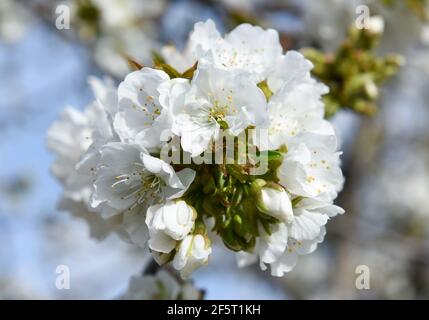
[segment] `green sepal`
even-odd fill
[[[198,64],[198,62],[196,62],[193,66],[189,68],[184,72],[181,74],[181,78],[192,79],[197,68]]]
[[[258,83],[257,86],[261,89],[264,94],[268,103],[269,99],[270,100],[273,95],[273,93],[269,87],[268,84],[267,80],[265,80],[263,81]]]
[[[291,203],[292,201],[292,207],[294,208],[305,198],[301,196],[298,196],[296,197],[293,199],[292,199]]]

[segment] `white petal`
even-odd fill
[[[144,211],[138,210],[131,210],[133,211],[128,211],[124,213],[123,222],[124,227],[129,236],[130,241],[139,247],[146,248],[149,235],[148,229],[145,222],[145,216]]]
[[[270,264],[278,260],[283,254],[285,252],[288,241],[288,230],[285,224],[280,223],[272,226],[273,227],[272,234],[268,235],[262,227],[259,228],[261,236],[258,240],[258,247],[257,249],[260,256],[260,260],[265,263]]]
[[[282,257],[276,262],[272,264],[271,265],[271,274],[274,276],[281,277],[286,273],[290,272],[294,268],[298,261],[298,255],[294,252],[290,252],[286,251]]]
[[[258,203],[258,208],[267,214],[272,216],[278,219],[283,222],[288,223],[292,221],[294,216],[291,202],[288,195],[284,189],[278,190],[273,188],[267,187],[263,187],[260,192],[260,197]]]
[[[287,84],[291,88],[298,84],[309,81],[310,77],[310,71],[313,67],[312,63],[308,60],[304,58],[302,54],[296,51],[289,51],[281,58],[279,63],[274,71],[268,78],[268,84],[271,90],[274,92],[278,91],[283,85]]]
[[[322,226],[324,226],[327,222],[328,216],[323,214],[312,212],[305,210],[301,210],[300,214],[295,216],[295,218],[289,227],[289,236],[297,240],[298,241],[311,240],[315,238],[319,235]]]
[[[176,241],[164,233],[162,232],[154,232],[150,231],[150,237],[148,242],[149,246],[149,248],[155,251],[162,253],[169,253],[174,249],[176,245]]]

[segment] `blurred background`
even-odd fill
[[[216,245],[209,265],[195,272],[192,279],[197,287],[205,290],[207,299],[316,299],[320,298],[373,299],[429,299],[429,29],[419,7],[412,5],[423,1],[289,0],[191,0],[76,0],[64,1],[40,0],[0,0],[0,299],[109,299],[118,297],[126,290],[130,276],[140,273],[149,260],[144,252],[123,242],[114,234],[99,242],[90,238],[88,226],[84,221],[56,209],[62,188],[49,171],[54,158],[46,146],[46,131],[67,105],[82,109],[94,99],[87,83],[88,76],[111,76],[118,84],[129,69],[124,54],[143,64],[150,64],[151,52],[169,43],[183,49],[194,23],[211,17],[222,32],[227,32],[240,22],[250,22],[279,30],[285,50],[311,46],[327,53],[335,51],[347,35],[347,28],[356,20],[356,7],[363,3],[385,20],[384,34],[376,51],[380,55],[390,52],[403,55],[406,62],[395,77],[381,87],[377,113],[372,118],[343,108],[331,119],[340,135],[346,185],[336,202],[347,212],[328,223],[326,239],[313,254],[301,257],[297,267],[283,278],[276,278],[259,270],[258,266],[241,269],[236,268],[234,254]],[[57,265],[70,266],[71,290],[58,290],[55,286]],[[55,24],[58,6],[64,4],[71,10],[71,29],[59,30]],[[357,290],[355,284],[358,265],[368,265],[370,272],[370,290]]]

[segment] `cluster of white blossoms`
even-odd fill
[[[83,113],[69,107],[49,132],[49,146],[58,156],[52,170],[64,186],[63,208],[89,220],[93,235],[101,236],[111,231],[117,232],[123,239],[142,247],[148,246],[158,264],[169,263],[186,279],[198,267],[207,263],[211,252],[210,237],[219,236],[228,248],[239,253],[239,265],[245,265],[258,259],[263,270],[269,263],[272,275],[281,276],[293,268],[299,255],[311,253],[324,238],[326,221],[344,210],[332,204],[343,184],[335,133],[331,124],[324,119],[324,107],[321,97],[328,89],[310,76],[312,65],[299,52],[291,51],[284,54],[276,30],[241,24],[222,38],[212,20],[202,23],[197,23],[183,52],[167,47],[154,60],[155,68],[144,67],[127,75],[116,89],[112,83],[91,79],[96,99]],[[206,160],[221,150],[221,162],[201,161],[201,154]],[[234,157],[223,154],[232,151],[218,145],[225,140],[231,142]],[[264,158],[267,163],[266,171],[255,173],[255,168]],[[248,138],[242,149],[236,139],[243,134]],[[178,161],[166,156],[175,152],[179,154]],[[236,160],[236,154],[244,155],[244,162]],[[266,139],[257,139],[265,134]]]

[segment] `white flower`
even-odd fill
[[[95,144],[100,145],[114,140],[114,134],[110,125],[109,116],[115,113],[117,103],[116,92],[112,80],[108,78],[101,80],[90,76],[89,81],[96,100],[85,108],[83,112],[71,107],[67,107],[62,113],[59,120],[52,125],[48,132],[47,139],[48,146],[58,157],[52,168],[54,174],[64,185],[67,196],[77,201],[86,198],[78,194],[83,192],[82,185],[90,186],[91,182],[90,172],[80,172],[76,170],[76,167],[91,147]]]
[[[101,80],[95,77],[89,77],[88,81],[94,94],[96,102],[101,109],[108,115],[109,115],[112,119],[118,110],[118,103],[117,88],[114,83],[112,79],[108,78]],[[99,123],[96,121],[94,121],[93,125],[97,125]],[[99,120],[98,118],[93,120]]]
[[[96,211],[105,219],[110,219],[116,215],[120,216],[122,227],[126,232],[125,240],[129,241],[141,247],[145,247],[148,237],[148,232],[145,220],[147,208],[151,205],[167,199],[178,198],[185,192],[194,179],[195,173],[192,169],[184,169],[178,173],[167,163],[144,152],[137,146],[116,142],[106,144],[101,148],[99,161],[95,173],[94,187],[91,199],[91,211]]]
[[[89,114],[88,119],[88,123],[92,131],[91,140],[92,142],[88,149],[84,154],[80,156],[80,160],[76,165],[76,170],[81,176],[92,177],[100,157],[100,149],[106,144],[112,142],[119,142],[119,138],[113,127],[113,120],[118,110],[118,106],[117,90],[112,80],[108,78],[102,81],[94,77],[90,77],[89,82],[96,99],[92,105],[85,111]]]
[[[149,229],[150,238],[149,241],[149,248],[158,252],[165,253],[169,253],[176,247],[176,242],[185,238],[190,232],[193,226],[197,214],[194,208],[186,204],[186,202],[182,200],[176,201],[169,201],[164,204],[155,205],[150,207],[147,211],[146,218],[146,223]]]
[[[294,268],[298,261],[299,255],[305,255],[309,254],[313,252],[317,249],[318,244],[322,242],[326,233],[325,228],[322,228],[320,232],[315,239],[309,240],[305,240],[301,242],[297,241],[292,238],[289,238],[287,248],[281,257],[275,262],[271,264],[271,275],[281,277],[285,273],[289,272]]]
[[[239,267],[244,267],[253,263],[259,258],[260,260],[260,266],[263,271],[267,269],[266,263],[270,265],[272,275],[280,277],[294,268],[298,261],[299,255],[304,255],[312,253],[323,240],[326,232],[324,227],[322,227],[314,239],[299,241],[289,237],[289,228],[284,224],[278,224],[274,229],[270,236],[260,227],[261,236],[258,240],[253,253],[241,252],[237,253],[237,262]]]
[[[57,156],[57,158],[52,166],[52,173],[62,182],[65,194],[75,201],[82,201],[88,198],[88,188],[90,185],[90,177],[78,173],[75,168],[76,165],[79,161],[81,156],[85,153],[92,142],[92,129],[88,118],[89,112],[83,113],[73,108],[69,107],[63,111],[59,120],[52,125],[48,132],[47,139],[48,146]]]
[[[267,270],[266,264],[270,264],[272,276],[283,276],[283,274],[292,270],[298,260],[298,256],[313,252],[316,248],[318,243],[322,242],[325,232],[325,226],[329,218],[345,212],[339,207],[332,204],[319,201],[312,199],[302,199],[296,205],[293,210],[293,218],[290,223],[281,223],[272,226],[270,235],[260,224],[259,229],[260,236],[257,240],[253,253],[240,252],[237,256],[239,266],[243,267],[255,262],[259,256],[261,270]]]
[[[146,214],[144,206],[140,205],[137,205],[124,211],[118,213],[109,218],[109,220],[117,218],[116,219],[120,221],[121,229],[125,230],[124,231],[125,235],[121,237],[124,241],[134,244],[141,248],[147,249],[147,244],[149,237],[148,229],[145,223],[145,218]],[[102,212],[105,210],[109,213],[112,209],[105,203],[96,209]]]
[[[274,150],[278,149],[283,145],[287,146],[297,137],[304,133],[308,132],[323,135],[335,135],[334,130],[331,124],[323,118],[324,107],[320,99],[320,93],[313,85],[304,84],[296,88],[291,90],[286,86],[280,91],[273,96],[268,105],[269,123],[267,127],[268,137],[268,145],[258,144],[261,150]]]
[[[190,84],[188,79],[179,78],[175,78],[161,83],[158,88],[159,96],[159,101],[162,107],[168,111],[170,115],[171,119],[176,110],[180,110],[185,103],[185,98],[187,93],[190,89]]]
[[[299,53],[290,50],[286,55],[283,56],[279,68],[268,77],[268,83],[271,90],[275,92],[268,104],[268,114],[269,120],[265,126],[268,132],[268,144],[262,144],[259,142],[258,147],[262,150],[276,150],[282,145],[288,145],[292,140],[304,133],[313,133],[321,135],[335,135],[334,129],[330,123],[323,119],[324,115],[324,105],[321,99],[322,95],[328,92],[327,87],[317,82],[311,78],[310,71],[313,65]]]
[[[269,138],[269,144],[265,146],[258,146],[263,149],[277,149],[283,144],[287,145],[292,140],[302,134],[308,132],[321,135],[335,135],[334,129],[330,123],[323,119],[324,115],[324,105],[321,99],[321,95],[328,93],[328,88],[322,84],[315,81],[310,74],[313,65],[299,53],[294,51],[288,51],[282,58],[280,66],[272,73],[268,79],[269,88],[275,93],[270,100],[268,105],[269,119],[267,126]]]
[[[164,82],[169,82],[169,77],[165,72],[149,68],[144,68],[140,70],[130,73],[118,87],[119,112],[115,117],[114,126],[122,141],[129,143],[134,143],[139,145],[146,149],[158,149],[161,145],[161,134],[171,126],[171,120],[169,111],[162,107],[159,100],[160,93],[157,88]]]
[[[169,45],[162,47],[162,54],[168,64],[170,64],[180,72],[184,72],[195,64],[195,62],[213,46],[213,44],[221,40],[221,36],[212,20],[208,20],[205,22],[199,22],[195,24],[194,29],[190,35],[189,39],[184,52],[178,52],[175,47]]]
[[[84,112],[69,107],[64,110],[59,120],[52,125],[48,132],[48,147],[58,156],[51,169],[63,186],[63,195],[59,204],[59,209],[68,211],[74,216],[84,219],[88,224],[91,236],[101,240],[110,233],[115,232],[125,239],[127,237],[119,219],[114,218],[104,219],[92,211],[89,203],[91,198],[94,166],[98,158],[98,148],[102,145],[115,139],[110,123],[111,115],[115,113],[117,101],[116,96],[116,91],[110,79],[101,80],[91,77],[89,81],[97,101],[88,106]]]
[[[326,224],[329,218],[334,217],[338,214],[344,213],[343,209],[335,205],[309,198],[304,198],[295,205],[293,210],[294,214],[294,219],[288,226],[288,236],[300,242],[315,239],[320,234],[321,230]]]
[[[211,248],[205,237],[199,234],[195,235],[189,235],[181,241],[179,248],[174,257],[173,262],[173,267],[177,270],[179,270],[182,277],[187,279],[193,271],[202,265],[208,263],[208,257],[211,253]]]
[[[292,205],[289,196],[286,192],[282,187],[277,188],[264,186],[266,187],[262,187],[258,195],[257,207],[261,211],[278,219],[283,222],[287,223],[292,221],[294,216],[293,215]]]
[[[261,27],[248,24],[241,24],[234,29],[221,40],[212,42],[208,51],[204,54],[204,58],[213,63],[216,67],[245,72],[254,83],[259,83],[265,79],[276,69],[283,50],[279,40],[278,32],[272,29],[263,30]]]
[[[277,68],[273,72],[268,75],[267,80],[270,90],[276,92],[283,87],[286,86],[290,89],[292,89],[299,85],[307,83],[308,84],[316,84],[315,80],[311,78],[310,72],[313,68],[313,64],[308,60],[300,53],[296,51],[291,50],[282,55],[279,61]],[[319,86],[323,86],[322,84],[318,84]]]
[[[268,234],[264,228],[259,224],[259,230],[260,236],[257,240],[253,253],[244,252],[242,251],[237,254],[237,262],[239,267],[244,267],[256,262],[259,256],[260,262],[260,266],[262,270],[265,270],[266,268],[265,264],[270,264],[275,262],[282,256],[286,249],[288,242],[288,232],[286,224],[280,223],[272,226],[271,234]]]
[[[340,152],[336,152],[336,137],[311,134],[306,134],[301,138],[288,145],[288,151],[284,156],[283,162],[278,171],[280,182],[290,193],[301,196],[315,198],[326,201],[332,200],[336,198],[337,194],[341,189],[344,181],[340,167]]]
[[[238,26],[223,38],[217,30],[215,24],[211,19],[206,21],[195,24],[194,30],[191,34],[185,51],[182,56],[170,47],[164,48],[163,53],[167,61],[183,71],[192,66],[195,61],[199,60],[199,63],[207,64],[230,71],[240,71],[247,74],[253,82],[258,83],[267,78],[276,68],[282,53],[282,49],[277,31],[272,29],[264,30],[260,27],[247,24],[242,24]]]
[[[266,118],[266,101],[262,92],[245,74],[237,72],[231,72],[211,67],[198,69],[192,81],[190,90],[186,95],[184,105],[171,111],[175,117],[172,130],[176,134],[180,136],[183,149],[193,156],[197,156],[208,148],[210,142],[217,139],[221,128],[226,129],[234,135],[238,135],[251,124],[258,125],[264,122]]]
[[[139,205],[146,207],[163,199],[171,199],[180,197],[187,189],[194,178],[195,172],[189,168],[176,173],[170,165],[161,160],[146,153],[136,145],[131,145],[123,143],[110,143],[101,148],[101,157],[96,171],[94,185],[94,191],[91,204],[94,209],[98,207],[105,202],[109,207],[103,207],[102,215],[107,217],[128,209],[132,209]]]
[[[88,203],[85,201],[75,201],[70,198],[63,196],[60,201],[58,205],[58,210],[63,210],[71,213],[75,217],[82,219],[88,224],[89,232],[91,237],[98,240],[102,240],[112,233],[114,233],[118,236],[125,241],[130,242],[130,236],[127,232],[124,226],[122,216],[117,215],[109,218],[105,219],[95,212],[89,211],[88,207]]]

